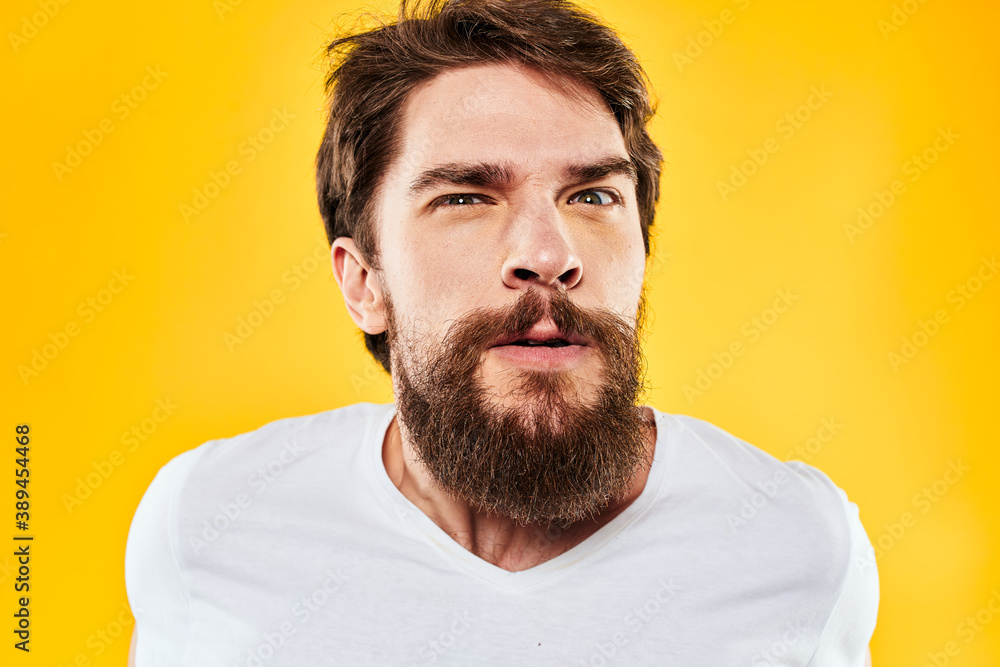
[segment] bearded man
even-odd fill
[[[642,406],[644,277],[662,156],[645,129],[652,113],[641,65],[616,34],[593,16],[562,0],[433,0],[400,8],[398,21],[331,42],[328,125],[317,157],[317,188],[337,282],[370,351],[392,377],[394,404],[360,404],[269,424],[252,433],[205,444],[178,456],[161,469],[137,509],[126,553],[126,581],[136,623],[133,650],[136,665],[608,665],[738,665],[863,666],[876,619],[879,581],[857,506],[823,473],[803,463],[781,461],[703,421]]]

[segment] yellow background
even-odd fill
[[[650,271],[649,401],[662,410],[704,417],[782,459],[797,455],[826,472],[857,503],[872,542],[880,546],[881,606],[872,646],[875,665],[924,665],[951,640],[961,650],[947,665],[1000,665],[1000,618],[965,640],[956,628],[1000,590],[997,443],[1000,279],[984,280],[959,309],[955,286],[976,287],[977,271],[1000,250],[997,207],[998,14],[995,3],[951,0],[808,3],[795,0],[629,0],[594,5],[625,36],[649,71],[661,106],[652,130],[667,159]],[[12,649],[12,547],[0,549],[0,663],[124,665],[131,625],[114,638],[124,602],[123,551],[133,510],[158,468],[180,451],[278,419],[365,401],[390,401],[389,385],[367,354],[343,306],[328,263],[309,260],[326,252],[314,196],[312,164],[323,126],[319,56],[326,37],[357,4],[342,1],[204,0],[168,3],[19,1],[4,2],[2,61],[2,350],[0,429],[7,441],[0,467],[0,541],[12,545],[15,424],[31,424],[32,653]],[[779,148],[723,201],[718,186],[771,138]],[[224,338],[277,288],[284,300],[238,345]],[[847,228],[897,179],[907,188],[861,234]],[[181,213],[231,160],[241,169],[195,217]],[[914,182],[906,164],[950,128],[953,141]],[[68,173],[54,168],[104,120],[112,130]],[[276,110],[293,117],[250,159],[247,136],[263,138]],[[933,332],[904,364],[890,359],[920,332],[920,321]],[[767,311],[780,288],[799,298],[775,320]],[[736,340],[745,352],[725,368],[710,366]],[[807,119],[789,136],[777,123],[796,111]],[[942,482],[950,461],[970,468],[953,484]],[[129,452],[121,436],[135,427],[147,438]],[[23,374],[37,352],[51,355],[37,375]],[[716,376],[701,396],[691,393],[700,371]],[[918,505],[914,496],[937,482],[941,495]],[[76,489],[111,464],[87,498]],[[915,518],[901,535],[891,529],[907,511]],[[811,87],[830,93],[808,110]],[[157,400],[177,407],[158,423]],[[936,328],[926,323],[940,308],[948,320]],[[79,326],[76,336],[60,338],[70,322]],[[841,424],[831,439],[822,419]],[[771,319],[766,331],[756,328],[753,317]],[[123,290],[113,271],[131,275]],[[102,306],[90,318],[88,297]]]

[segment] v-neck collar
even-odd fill
[[[367,450],[368,471],[378,490],[385,496],[401,523],[408,524],[434,549],[450,563],[462,569],[471,575],[503,589],[521,590],[537,585],[575,569],[577,565],[598,553],[641,516],[659,494],[667,459],[672,455],[670,448],[675,440],[667,434],[673,431],[670,415],[659,411],[651,406],[657,428],[656,444],[652,464],[643,490],[633,502],[610,521],[584,540],[558,556],[526,570],[511,572],[494,565],[477,556],[459,544],[401,493],[388,476],[382,458],[382,448],[387,429],[396,413],[394,403],[384,405],[374,413],[366,431],[364,446]]]

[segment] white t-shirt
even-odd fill
[[[341,665],[657,666],[704,667],[775,665],[806,667],[862,667],[876,620],[880,588],[872,548],[853,503],[822,471],[800,462],[784,462],[704,421],[654,410],[658,431],[653,464],[644,490],[632,504],[588,539],[554,559],[524,571],[509,572],[487,563],[459,545],[400,493],[384,470],[380,451],[395,405],[359,404],[315,415],[281,420],[237,437],[209,442],[176,456],[159,471],[137,508],[128,539],[125,564],[127,595],[137,622],[136,666],[251,667]]]

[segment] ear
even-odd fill
[[[378,334],[386,331],[383,294],[380,279],[365,260],[352,239],[348,237],[339,237],[332,243],[331,256],[334,276],[342,292],[348,312],[359,328],[370,334]]]

